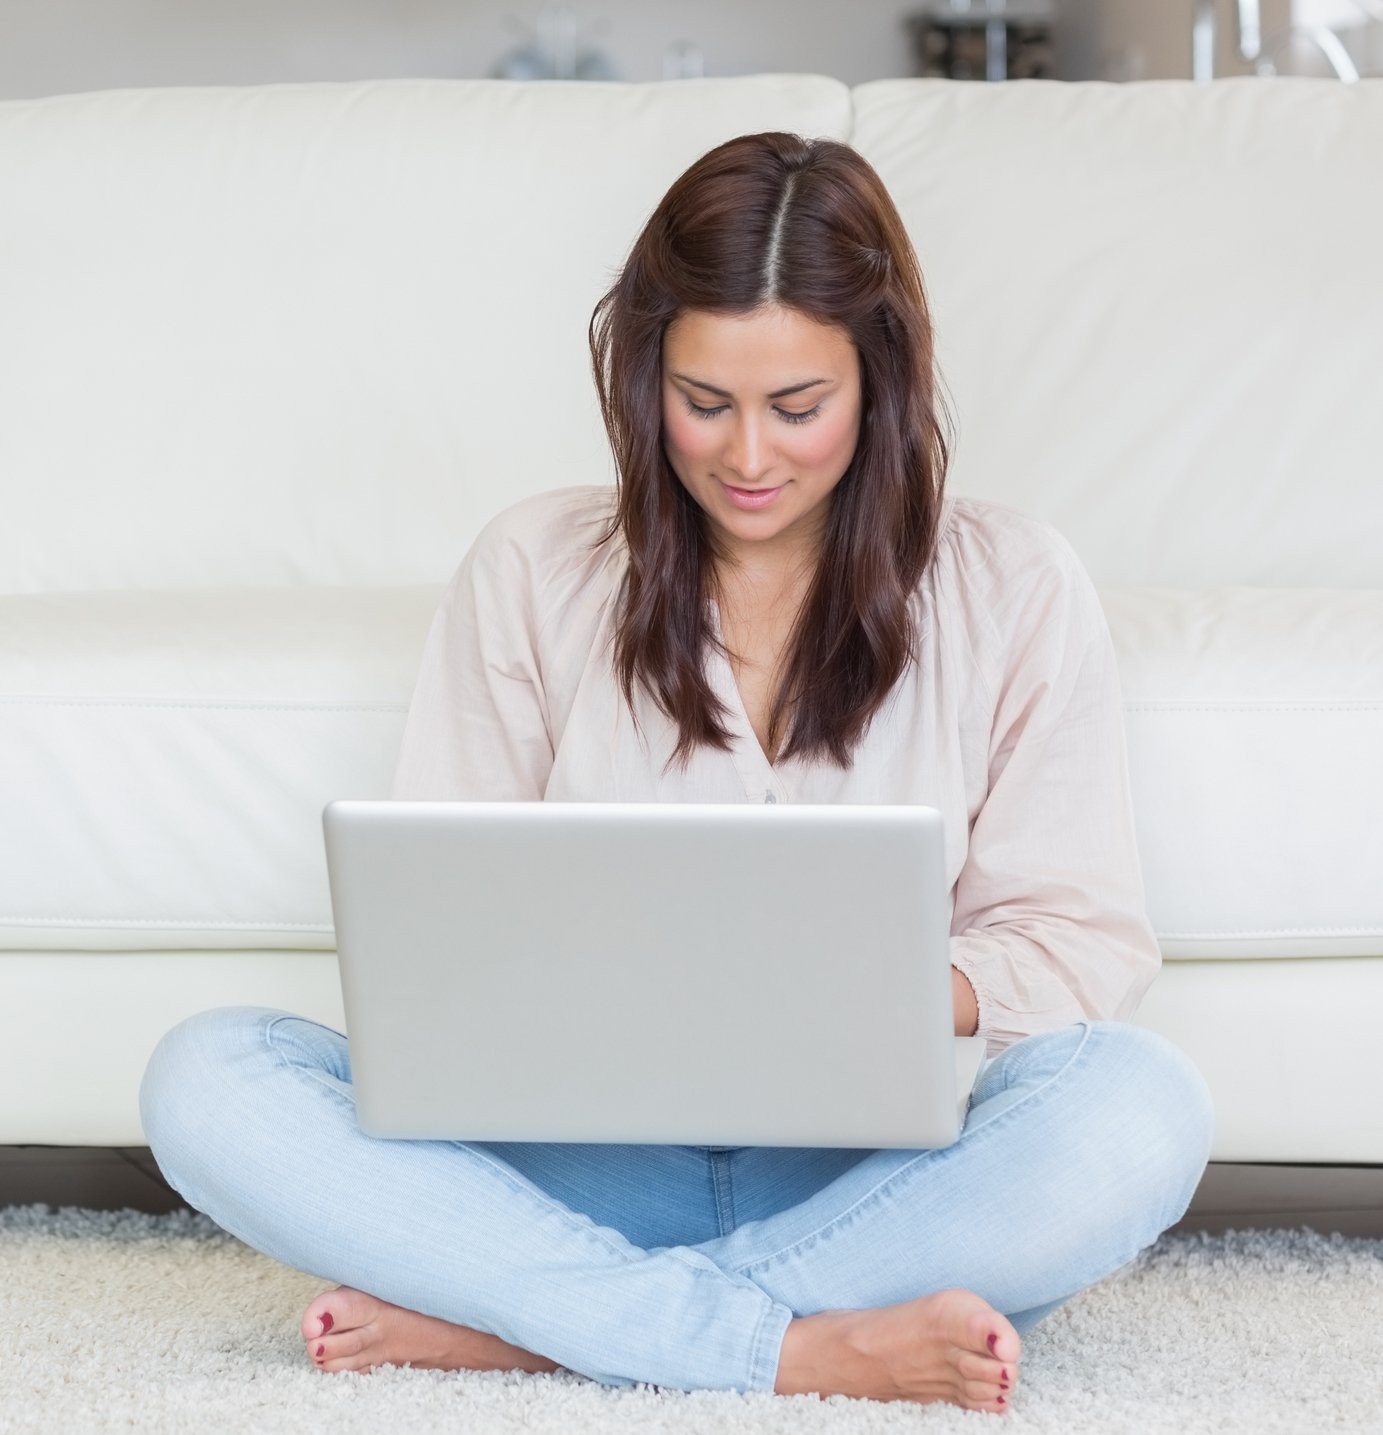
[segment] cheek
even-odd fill
[[[857,420],[847,415],[824,415],[817,422],[799,425],[801,432],[791,432],[789,441],[783,444],[784,452],[790,452],[794,461],[804,469],[830,471],[836,474],[843,472],[853,454],[857,440]]]
[[[665,410],[663,428],[664,442],[671,456],[695,460],[704,459],[711,455],[715,447],[713,424],[682,412]]]

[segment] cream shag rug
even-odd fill
[[[331,1284],[259,1255],[202,1215],[179,1210],[165,1216],[32,1205],[0,1209],[0,1432],[186,1432],[222,1429],[268,1435],[415,1435],[585,1435],[596,1432],[752,1432],[756,1435],[873,1435],[877,1432],[1040,1432],[1044,1435],[1197,1435],[1201,1432],[1383,1432],[1383,1242],[1295,1229],[1164,1236],[1133,1265],[1070,1301],[1028,1333],[1012,1411],[996,1416],[949,1406],[749,1394],[608,1388],[567,1371],[552,1375],[424,1371],[386,1366],[369,1373],[320,1373],[307,1362],[297,1325],[304,1305]]]

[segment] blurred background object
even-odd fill
[[[1254,61],[1259,74],[1334,74],[1343,80],[1383,74],[1383,0],[1293,0],[1291,24],[1278,32],[1261,36],[1259,54],[1243,56]]]
[[[1349,83],[1358,80],[1363,72],[1383,73],[1383,0],[1293,0],[1281,24],[1265,26],[1263,0],[1234,0],[1233,22],[1238,59],[1253,66],[1254,73],[1265,78],[1285,74],[1328,75]],[[1216,37],[1220,7],[1216,0],[1195,0],[1192,46],[1192,75],[1199,82],[1216,78]]]
[[[921,12],[908,18],[918,73],[923,77],[994,81],[1053,77],[1053,30],[1054,6],[1051,0],[933,0]]]
[[[664,51],[663,79],[697,78],[704,75],[704,57],[698,47],[690,41],[673,41]]]
[[[953,0],[581,0],[558,6],[543,0],[0,0],[0,101],[100,89],[515,75],[566,74],[637,81],[759,73],[826,74],[849,84],[922,74],[915,21],[962,14]],[[1049,74],[1056,80],[1191,79],[1194,28],[1206,0],[1047,0],[1039,18],[1025,0],[1008,0],[1003,15],[1007,74]],[[1255,75],[1265,61],[1284,74],[1332,74],[1314,32],[1333,34],[1361,75],[1383,72],[1383,0],[1257,0],[1263,53],[1253,62],[1239,53],[1239,0],[1210,0],[1214,75]],[[1009,34],[1027,23],[1051,26],[1049,45],[1009,55]],[[970,10],[980,17],[990,0],[970,0]]]
[[[582,25],[570,4],[544,5],[535,26],[514,18],[512,24],[529,35],[524,44],[504,54],[491,72],[494,78],[522,80],[613,80],[619,78],[607,55],[586,42],[585,32],[595,34],[608,29],[608,21],[598,21],[589,26]]]

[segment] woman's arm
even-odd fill
[[[954,965],[952,969],[953,1002],[955,1017],[955,1036],[970,1036],[976,1034],[978,1019],[978,1008],[976,995],[973,987],[968,978]]]
[[[991,1056],[1024,1036],[1084,1019],[1128,1019],[1160,968],[1160,954],[1147,914],[1136,846],[1119,681],[1109,629],[1092,582],[1069,544],[1045,524],[1045,541],[1003,582],[996,624],[1004,660],[995,678],[987,795],[971,826],[969,850],[955,890],[950,961],[972,989],[977,1034],[985,1036]],[[969,1000],[957,985],[957,1029],[970,1014]]]
[[[517,801],[542,800],[554,759],[546,701],[537,660],[533,584],[525,543],[531,509],[521,507],[498,514],[480,532],[446,588],[426,639],[390,791],[391,800]]]

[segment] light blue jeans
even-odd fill
[[[605,1385],[771,1392],[789,1320],[827,1309],[881,1307],[952,1287],[977,1293],[1022,1332],[1076,1293],[1129,1263],[1185,1212],[1209,1158],[1214,1112],[1205,1082],[1189,1058],[1165,1038],[1125,1022],[1091,1021],[1027,1037],[984,1067],[959,1141],[936,1150],[464,1142],[377,1139],[357,1129],[347,1039],[332,1029],[281,1010],[231,1006],[198,1013],[167,1032],[153,1053],[139,1092],[144,1132],[165,1178],[193,1207],[254,1248],[298,1270],[488,1333]]]

